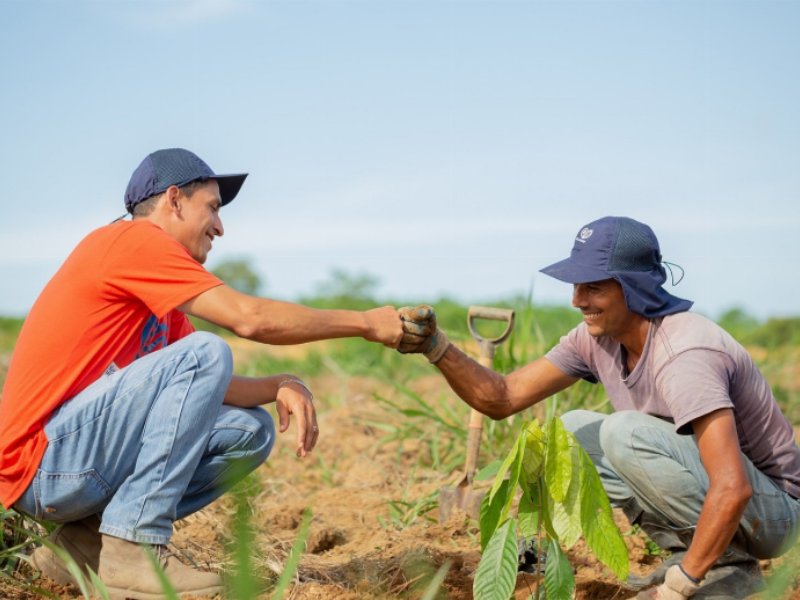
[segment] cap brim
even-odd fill
[[[565,282],[575,284],[606,280],[614,277],[606,271],[577,263],[570,257],[541,269],[540,272]]]
[[[224,206],[231,202],[238,194],[248,174],[243,174],[215,175],[211,178],[218,182],[221,201],[221,205]]]

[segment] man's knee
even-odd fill
[[[265,461],[271,452],[276,437],[274,421],[268,412],[261,407],[243,408],[223,405],[216,425],[210,441],[210,450],[216,454],[225,454],[246,460],[250,468],[255,468]]]
[[[644,424],[642,417],[653,418],[633,410],[625,410],[610,414],[602,423],[599,429],[599,439],[602,450],[612,465],[623,465],[630,459],[631,441],[634,430]]]
[[[251,454],[255,463],[260,464],[266,461],[273,447],[275,439],[275,427],[273,418],[267,411],[260,407],[248,409],[249,416],[257,423],[257,427],[253,436],[251,447]]]
[[[190,345],[202,368],[218,371],[219,377],[230,380],[233,370],[233,359],[231,350],[228,344],[221,338],[214,334],[206,332],[194,332],[179,341]]]
[[[588,452],[597,451],[598,443],[599,430],[607,415],[592,411],[579,409],[567,412],[561,418],[564,428],[574,434],[580,445]]]

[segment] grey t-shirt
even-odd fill
[[[741,449],[754,465],[794,498],[800,498],[800,452],[791,426],[780,410],[769,386],[745,349],[717,324],[696,313],[683,312],[651,320],[645,346],[639,362],[631,373],[627,373],[621,345],[606,336],[593,338],[583,323],[570,331],[545,357],[567,375],[602,382],[615,410],[634,410],[672,420],[679,433],[691,433],[690,421],[721,408],[733,409]]]

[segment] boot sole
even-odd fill
[[[43,546],[36,549],[30,556],[33,566],[46,577],[52,581],[60,585],[68,585],[77,586],[77,582],[71,573],[55,555],[52,551]]]
[[[127,589],[116,588],[105,586],[110,600],[125,600],[129,599],[142,600],[162,600],[167,597],[164,592],[145,592]],[[182,598],[198,596],[206,596],[221,595],[224,590],[224,586],[210,586],[210,587],[188,591],[177,592],[177,597]]]

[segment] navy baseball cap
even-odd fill
[[[169,148],[155,151],[147,156],[140,164],[133,173],[127,187],[124,200],[127,211],[132,214],[134,206],[150,197],[161,193],[174,185],[180,187],[199,180],[213,179],[218,183],[222,206],[226,205],[236,197],[248,174],[231,174],[223,175],[215,174],[211,168],[195,154],[182,148]]]
[[[570,257],[542,269],[541,272],[565,282],[576,284],[613,279],[621,284],[628,309],[647,318],[653,318],[688,310],[694,302],[670,295],[663,287],[666,280],[666,271],[663,265],[658,240],[650,227],[633,219],[625,217],[605,217],[583,226],[576,235]]]

